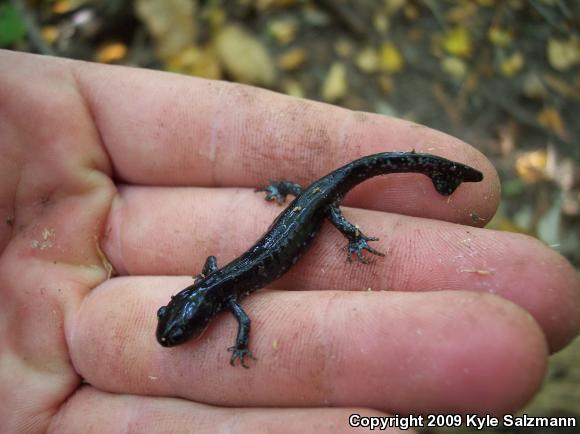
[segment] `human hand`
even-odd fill
[[[561,257],[533,238],[474,227],[491,218],[499,202],[499,183],[493,167],[479,152],[452,137],[405,121],[351,111],[242,86],[143,70],[106,66],[0,51],[1,232],[0,285],[0,432],[168,432],[259,431],[346,431],[350,413],[501,413],[521,407],[541,385],[548,353],[564,347],[580,329],[578,282],[572,267]],[[381,240],[373,245],[388,255],[367,265],[345,262],[342,235],[326,224],[309,252],[286,276],[242,302],[253,321],[250,347],[258,359],[249,369],[231,368],[226,348],[233,342],[237,326],[231,314],[219,315],[201,339],[168,350],[155,342],[156,311],[199,272],[207,255],[213,254],[224,265],[253,243],[281,209],[252,191],[270,178],[285,178],[306,184],[356,157],[381,151],[413,149],[442,156],[471,165],[485,173],[483,183],[462,185],[450,198],[438,195],[426,176],[408,174],[387,176],[363,183],[347,198],[345,215]],[[108,263],[122,276],[108,279]]]

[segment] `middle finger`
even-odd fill
[[[306,256],[270,287],[279,289],[328,290],[339,288],[352,291],[365,290],[430,291],[467,289],[497,294],[522,306],[538,321],[547,337],[551,349],[558,350],[576,334],[578,295],[575,291],[575,274],[565,260],[534,239],[515,234],[480,229],[433,220],[409,217],[374,211],[343,208],[345,216],[369,236],[380,237],[379,241],[371,243],[374,248],[388,254],[384,259],[365,252],[371,264],[345,263],[345,238],[330,225],[325,224]],[[262,196],[248,189],[165,188],[124,187],[111,213],[108,235],[104,247],[106,255],[121,274],[150,275],[199,274],[207,255],[216,255],[219,267],[236,258],[253,244],[283,208],[264,201]],[[174,287],[174,293],[183,288]]]

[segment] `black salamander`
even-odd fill
[[[239,324],[236,342],[228,350],[232,352],[230,363],[234,366],[236,358],[246,368],[244,357],[254,358],[248,348],[250,328],[250,319],[239,304],[240,300],[283,275],[305,252],[318,232],[324,220],[328,219],[347,239],[348,261],[354,253],[360,262],[367,263],[362,254],[363,250],[379,256],[385,256],[369,246],[368,242],[379,240],[365,235],[354,225],[346,220],[339,207],[343,198],[349,190],[369,178],[384,174],[414,172],[430,176],[436,191],[443,195],[451,195],[462,182],[480,182],[483,178],[482,173],[466,165],[433,155],[410,152],[386,152],[363,157],[335,170],[304,189],[299,185],[288,181],[275,182],[260,191],[266,191],[266,200],[283,203],[289,193],[296,197],[281,213],[262,237],[241,256],[223,267],[218,269],[216,258],[209,255],[201,272],[192,284],[171,298],[169,304],[158,309],[157,341],[163,346],[171,347],[201,336],[211,320],[221,311],[228,310],[232,312]]]

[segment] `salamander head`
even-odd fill
[[[167,306],[163,306],[157,311],[158,323],[156,334],[157,340],[163,347],[171,347],[184,343],[190,339],[200,337],[203,333],[216,312],[215,305],[207,300],[206,294],[198,288],[195,289],[187,288],[172,298]]]

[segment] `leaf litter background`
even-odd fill
[[[493,161],[501,176],[503,198],[499,212],[487,227],[534,235],[567,257],[579,269],[580,261],[580,2],[576,0],[479,0],[475,1],[397,0],[91,0],[33,1],[0,1],[0,47],[108,63],[123,64],[246,83],[293,95],[408,119],[455,135],[479,148]],[[523,411],[537,415],[580,415],[580,343],[578,339],[566,349],[553,357],[543,391]]]

